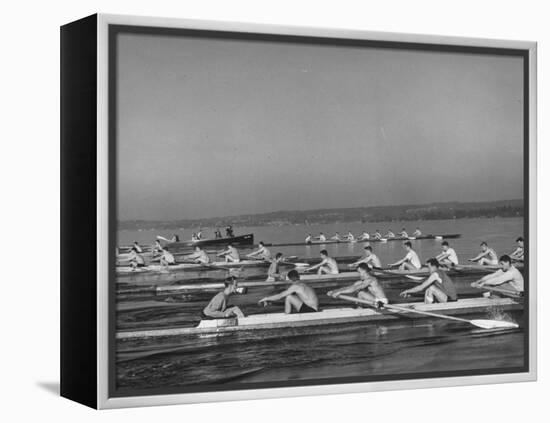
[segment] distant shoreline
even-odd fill
[[[117,230],[166,230],[186,228],[213,228],[231,225],[236,228],[243,227],[314,225],[345,223],[364,223],[422,221],[445,220],[457,220],[473,218],[493,218],[524,217],[524,201],[516,199],[490,202],[472,202],[464,203],[458,202],[415,205],[383,206],[334,209],[321,209],[301,211],[280,211],[260,214],[218,217],[206,219],[186,219],[167,221],[140,220],[120,221]]]

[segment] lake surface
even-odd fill
[[[337,377],[372,377],[433,372],[508,368],[522,366],[524,361],[524,312],[514,312],[503,316],[519,323],[520,329],[501,331],[483,331],[465,324],[435,319],[426,319],[379,324],[357,324],[287,330],[230,333],[219,336],[169,337],[151,340],[128,340],[117,342],[117,362],[116,383],[120,392],[135,392],[149,389],[206,386],[214,384],[240,384],[307,380]],[[478,253],[480,242],[485,241],[500,254],[512,252],[517,237],[523,235],[523,218],[497,218],[412,222],[391,222],[269,227],[235,228],[236,234],[254,233],[255,240],[275,243],[303,241],[308,232],[317,235],[320,231],[331,237],[337,230],[343,235],[350,230],[357,234],[367,229],[371,233],[378,229],[385,232],[391,227],[397,233],[404,225],[411,234],[418,225],[425,234],[461,233],[462,238],[449,240],[462,262]],[[200,313],[213,294],[207,293],[187,297],[179,295],[158,295],[151,291],[129,293],[121,290],[117,296],[117,327],[122,330],[197,325]],[[265,309],[256,303],[261,297],[278,291],[272,288],[250,289],[247,294],[233,297],[232,302],[248,314],[282,311],[282,304],[271,304]],[[384,264],[400,259],[405,254],[401,242],[371,244]],[[148,245],[157,235],[170,236],[170,232],[151,231],[120,231],[118,244],[128,244],[135,240]],[[413,241],[413,247],[424,260],[441,252],[441,242],[436,240]],[[321,246],[301,246],[297,247],[274,247],[271,251],[303,257],[317,257]],[[412,286],[410,279],[383,281],[390,301],[400,302],[399,292]],[[362,255],[363,243],[325,246],[332,256]],[[468,285],[475,279],[467,276],[454,279],[461,297],[480,295]],[[224,278],[224,271],[212,272],[188,272],[177,274],[178,281],[200,277]],[[322,308],[344,306],[341,302],[325,296],[328,287],[317,289]],[[155,285],[167,282],[154,279],[161,277],[152,275],[138,285]],[[250,269],[242,276],[261,275],[265,269]],[[500,310],[488,310],[480,315],[466,318],[494,316]],[[119,282],[118,286],[128,287],[133,284]]]

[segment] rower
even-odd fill
[[[440,264],[448,267],[452,267],[458,265],[459,263],[458,257],[454,249],[450,247],[448,241],[442,241],[442,253],[435,257]]]
[[[407,252],[406,256],[402,259],[396,262],[389,265],[391,267],[395,266],[399,266],[399,270],[417,270],[421,268],[421,263],[419,258],[416,252],[412,249],[412,245],[410,241],[406,241],[403,245]]]
[[[203,310],[203,317],[210,318],[227,318],[235,316],[240,318],[245,316],[238,306],[227,305],[230,296],[236,293],[237,287],[237,283],[235,277],[228,277],[224,283],[224,290],[215,295]]]
[[[199,230],[196,235],[198,240],[201,240],[202,238],[202,230],[200,227]]]
[[[145,262],[143,258],[139,253],[135,247],[132,247],[130,251],[129,258],[128,258],[130,266],[134,269],[134,270],[141,267],[145,267]]]
[[[402,228],[402,230],[398,235],[403,238],[407,238],[409,237],[407,232],[405,228]]]
[[[395,235],[391,229],[389,229],[385,236],[385,238],[395,238]]]
[[[480,245],[481,249],[481,253],[474,258],[467,260],[472,262],[476,262],[480,265],[490,265],[494,266],[498,265],[498,257],[495,251],[491,248],[490,248],[486,242],[482,242]]]
[[[217,229],[216,227],[215,234],[215,239],[218,239],[222,238],[221,232],[218,227]]]
[[[507,255],[500,256],[499,263],[500,269],[492,274],[487,275],[471,284],[472,287],[481,288],[484,286],[498,286],[498,287],[512,290],[516,292],[523,293],[524,289],[524,281],[523,276],[519,270],[512,264],[512,259]]]
[[[357,292],[357,298],[363,300],[370,302],[374,307],[379,308],[386,304],[390,303],[389,302],[385,293],[377,278],[370,274],[368,265],[365,263],[360,263],[358,267],[359,276],[360,280],[349,286],[327,292],[327,295],[336,298],[342,294],[353,294]]]
[[[371,239],[370,238],[370,234],[367,232],[365,230],[359,238],[360,241],[367,240]]]
[[[196,233],[193,233],[191,239],[192,242],[196,242],[200,240],[199,239]]]
[[[383,238],[382,237],[381,233],[379,229],[377,229],[374,235],[374,238],[379,240]]]
[[[522,262],[524,261],[524,241],[523,237],[517,237],[516,242],[518,246],[514,252],[510,255],[510,257],[513,261]]]
[[[240,255],[238,251],[232,244],[228,244],[227,249],[217,254],[218,257],[225,257],[225,261],[227,262],[238,263],[240,262]]]
[[[318,235],[318,240],[321,242],[325,242],[326,240],[326,235],[325,237],[324,233],[321,232],[319,236]]]
[[[338,242],[342,241],[342,239],[338,231],[337,233],[336,231],[335,235],[330,238],[330,239]]]
[[[178,235],[177,234],[173,234],[172,239],[171,237],[171,242],[179,242],[180,240]]]
[[[268,276],[266,280],[266,281],[271,282],[273,282],[281,279],[280,270],[280,264],[283,260],[283,254],[279,252],[274,256],[276,257],[270,260],[270,265],[268,271]]]
[[[168,267],[167,266],[176,264],[176,263],[174,255],[164,248],[161,252],[160,259],[160,265],[164,267]]]
[[[231,225],[228,225],[226,228],[226,237],[230,238],[234,237],[233,229]]]
[[[357,267],[359,264],[364,263],[368,266],[371,271],[374,268],[381,268],[382,266],[380,259],[372,252],[372,247],[370,246],[365,246],[364,248],[365,252],[365,256],[359,260],[353,263],[348,265],[350,267]]]
[[[193,261],[195,263],[206,264],[210,263],[210,259],[207,253],[198,245],[194,247],[194,253],[184,256],[184,259]]]
[[[312,234],[308,234],[308,235],[305,239],[305,243],[307,244],[311,244],[312,242],[312,238],[313,240]]]
[[[160,254],[164,250],[159,240],[157,239],[154,244],[153,249],[153,256],[154,256],[158,253]]]
[[[432,258],[427,261],[427,266],[430,273],[429,277],[419,285],[401,292],[399,296],[406,298],[415,293],[424,292],[424,302],[427,304],[431,304],[435,302],[444,303],[458,300],[455,286],[451,279],[441,267],[437,259]]]
[[[314,270],[318,268],[319,269],[317,273],[318,275],[327,274],[336,275],[334,274],[339,274],[338,264],[334,258],[329,257],[327,250],[321,250],[320,254],[322,261],[318,264],[310,267],[305,270],[308,271]]]
[[[416,227],[416,229],[413,233],[412,235],[413,237],[417,237],[422,236],[422,233],[419,227]]]
[[[136,251],[137,253],[141,254],[143,252],[141,246],[137,243],[139,242],[135,241],[133,243],[133,247]]]
[[[294,310],[298,313],[304,313],[319,312],[319,303],[318,298],[314,290],[301,281],[299,273],[295,270],[291,270],[287,276],[291,283],[290,287],[278,294],[262,298],[259,303],[266,306],[268,302],[277,301],[284,298],[285,300],[285,314],[290,314]]]
[[[266,248],[263,242],[259,242],[258,246],[258,250],[255,251],[247,255],[247,257],[252,258],[256,258],[268,261],[271,260],[272,255],[271,254],[270,250]]]
[[[353,233],[350,231],[348,231],[348,234],[346,236],[346,240],[351,242],[355,241],[355,237]]]

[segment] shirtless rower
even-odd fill
[[[285,313],[290,314],[294,310],[298,313],[302,313],[319,312],[319,303],[318,298],[314,290],[301,281],[299,273],[295,270],[291,270],[286,277],[292,282],[289,288],[278,294],[262,298],[259,303],[266,306],[268,302],[277,301],[284,298],[285,300]]]
[[[417,237],[422,236],[422,233],[419,227],[416,227],[416,229],[413,233],[412,235],[413,237]]]
[[[448,267],[452,267],[458,265],[459,263],[458,257],[455,250],[448,245],[450,244],[446,241],[442,241],[442,252],[434,258],[441,264]]]
[[[200,240],[202,239],[202,230],[200,227],[199,230],[196,235],[197,239]]]
[[[358,266],[359,264],[364,263],[372,270],[374,268],[381,268],[382,266],[380,260],[372,251],[372,246],[365,246],[364,248],[365,252],[365,256],[355,262],[348,265],[348,266],[353,268]]]
[[[377,229],[373,237],[378,240],[382,239],[382,237],[381,233],[379,229]]]
[[[406,298],[410,296],[410,294],[422,292],[424,291],[424,302],[427,304],[431,304],[435,302],[444,303],[457,300],[457,293],[454,283],[441,267],[437,259],[432,258],[427,261],[427,266],[430,273],[429,277],[419,285],[401,292],[399,296]]]
[[[360,237],[358,239],[359,241],[363,241],[371,239],[370,238],[370,234],[366,231],[364,231]]]
[[[323,235],[325,234],[321,232],[319,236],[318,235],[318,240],[321,242],[326,242],[326,240],[327,240],[325,235]]]
[[[476,262],[480,265],[490,265],[494,266],[498,265],[498,257],[495,251],[491,248],[490,248],[486,242],[482,242],[480,245],[481,249],[481,253],[474,258],[467,260],[471,262]]]
[[[251,253],[247,255],[247,257],[260,259],[268,261],[271,260],[272,256],[270,250],[266,248],[263,242],[259,242],[258,246],[259,248]]]
[[[206,264],[210,263],[210,259],[207,253],[198,245],[194,247],[194,253],[184,256],[184,259],[193,261],[195,263]]]
[[[403,245],[407,252],[406,256],[402,259],[396,262],[388,265],[391,267],[398,266],[400,270],[417,270],[421,268],[421,263],[419,258],[416,252],[412,249],[412,245],[410,241],[406,241]]]
[[[275,258],[270,260],[270,265],[268,271],[268,276],[266,280],[266,281],[271,282],[281,279],[280,270],[280,263],[282,262],[283,258],[283,254],[279,252],[275,256]]]
[[[307,244],[311,244],[313,239],[312,234],[308,234],[308,235],[305,239],[305,243]]]
[[[143,258],[139,253],[135,247],[132,247],[130,251],[129,258],[128,256],[129,263],[133,270],[134,270],[140,267],[145,267],[145,262]]]
[[[218,257],[225,257],[225,261],[227,262],[238,263],[240,262],[240,255],[238,251],[232,244],[228,244],[227,249],[217,254]]]
[[[389,229],[387,233],[386,233],[384,237],[387,238],[395,238],[395,235],[391,229]]]
[[[199,239],[196,233],[193,233],[191,239],[192,242],[198,242],[199,240]]]
[[[510,254],[510,257],[513,261],[522,262],[524,261],[524,241],[523,237],[518,237],[516,240],[517,245],[518,245],[515,251]]]
[[[338,242],[342,241],[342,239],[338,231],[337,233],[336,231],[335,235],[330,238],[330,239]]]
[[[233,306],[227,304],[230,296],[236,293],[237,287],[236,279],[233,277],[229,277],[224,284],[224,290],[215,295],[203,310],[203,316],[211,318],[227,318],[235,316],[238,317],[245,317],[239,307]]]
[[[407,232],[405,228],[402,228],[402,230],[398,235],[403,238],[407,238],[409,237]]]
[[[319,275],[326,274],[330,274],[334,275],[339,273],[338,265],[335,259],[328,256],[327,250],[321,250],[320,254],[322,261],[318,264],[310,267],[305,270],[308,271],[318,269],[317,274]]]
[[[484,286],[497,286],[501,288],[510,289],[514,291],[522,293],[524,290],[524,281],[523,276],[517,268],[513,266],[511,258],[507,255],[500,256],[499,263],[500,269],[492,274],[487,275],[471,284],[474,287],[481,288]]]
[[[360,280],[349,286],[334,290],[329,291],[326,295],[336,298],[342,294],[353,294],[357,292],[357,298],[370,302],[377,308],[389,303],[382,287],[376,278],[370,274],[367,264],[362,263],[358,265],[359,279]]]

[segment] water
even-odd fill
[[[117,342],[117,360],[116,383],[121,393],[145,392],[149,389],[205,386],[212,385],[294,381],[340,377],[377,377],[388,375],[421,374],[428,372],[498,369],[523,366],[524,356],[523,312],[506,315],[520,324],[520,329],[501,331],[485,331],[463,324],[436,319],[400,320],[394,323],[341,325],[318,328],[232,333],[221,336],[170,337],[151,340],[128,340]],[[499,218],[395,223],[355,224],[239,228],[237,233],[254,233],[255,239],[273,243],[302,241],[307,233],[332,235],[336,231],[342,233],[393,229],[398,232],[404,225],[411,233],[419,225],[424,233],[462,233],[462,238],[449,240],[462,261],[477,254],[480,241],[486,241],[500,254],[513,251],[515,238],[523,233],[523,220],[519,218]],[[117,325],[119,329],[137,329],[197,325],[201,311],[213,294],[207,293],[190,297],[143,292],[137,295],[119,294],[117,300]],[[271,288],[251,289],[248,294],[232,297],[232,303],[239,306],[248,314],[281,311],[281,304],[271,304],[265,309],[256,304],[259,298],[277,291]],[[384,264],[401,258],[405,253],[400,242],[372,244]],[[134,240],[148,244],[158,234],[168,237],[170,233],[120,231],[118,244],[127,244]],[[424,260],[441,252],[440,242],[435,240],[413,241],[413,247]],[[400,302],[399,291],[411,287],[411,282],[405,279],[382,282],[391,302]],[[272,252],[281,251],[288,255],[316,257],[321,246],[275,247]],[[362,254],[362,244],[327,245],[330,254],[336,256],[358,255]],[[469,285],[473,277],[455,278],[459,296],[479,295]],[[326,296],[327,287],[316,288],[323,308],[343,304]],[[222,272],[193,273],[187,272],[178,274],[178,279],[201,277],[224,277]],[[469,317],[489,317],[499,310],[489,310],[484,314]],[[143,283],[153,285],[159,283],[154,275]],[[248,275],[262,270],[247,270]]]

